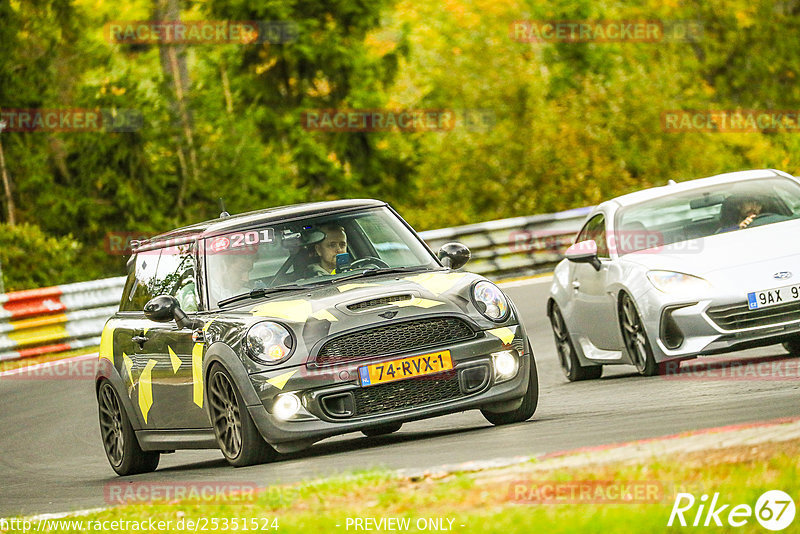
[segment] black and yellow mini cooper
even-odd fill
[[[443,246],[436,256],[408,224],[387,204],[373,200],[347,200],[283,207],[216,219],[134,243],[119,311],[107,323],[102,335],[96,389],[102,438],[109,463],[121,475],[153,471],[162,453],[183,449],[219,448],[231,465],[242,466],[267,461],[280,454],[301,450],[326,437],[358,431],[370,436],[395,432],[406,422],[477,408],[494,425],[525,421],[533,415],[538,401],[538,380],[533,354],[517,310],[499,288],[481,276],[457,270],[471,257],[467,248],[454,242]]]

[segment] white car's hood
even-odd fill
[[[642,266],[649,270],[653,269],[675,271],[702,277],[711,282],[714,287],[739,291],[752,291],[782,286],[800,282],[800,220],[792,220],[738,231],[734,231],[624,255],[622,259]],[[792,273],[791,277],[777,277],[776,273]]]

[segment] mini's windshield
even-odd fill
[[[376,208],[333,216],[326,215],[283,223],[272,223],[205,239],[206,274],[210,306],[217,307],[220,301],[257,290],[254,295],[274,291],[296,289],[356,276],[360,273],[373,274],[377,271],[393,272],[400,269],[418,270],[439,267],[434,258],[418,239],[388,208]]]
[[[766,225],[800,217],[800,187],[795,181],[781,177],[752,180],[707,187],[658,198],[622,208],[617,212],[615,233],[616,247],[620,254],[628,253],[668,244]]]

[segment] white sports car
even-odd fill
[[[556,268],[547,305],[562,369],[570,381],[600,377],[603,365],[632,364],[645,377],[664,371],[665,363],[781,342],[791,354],[800,354],[800,180],[775,169],[736,172],[644,190],[612,199],[597,206]]]

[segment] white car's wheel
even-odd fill
[[[633,300],[627,293],[623,293],[620,300],[620,309],[619,318],[622,334],[626,349],[639,374],[643,376],[652,376],[659,373],[659,367],[655,360],[643,323]]]
[[[550,314],[549,314],[560,364],[562,370],[569,381],[576,381],[599,378],[602,374],[602,365],[590,366],[581,366],[562,315],[557,304],[553,303]]]

